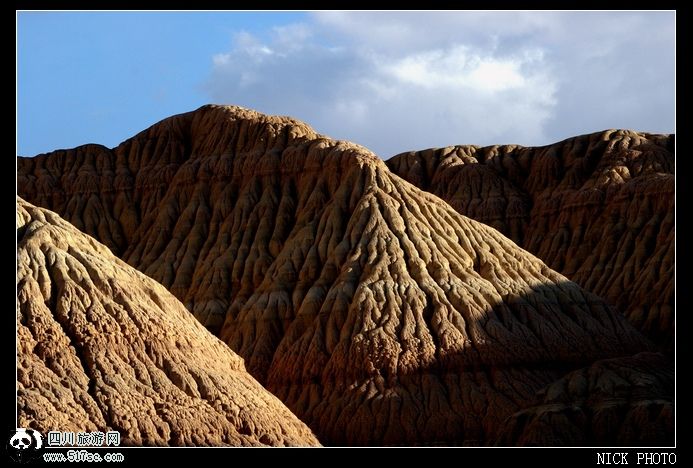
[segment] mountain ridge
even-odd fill
[[[88,147],[18,161],[20,193],[36,203],[49,206],[114,250],[120,257],[169,289],[199,320],[245,359],[248,370],[314,430],[323,443],[345,445],[485,444],[497,437],[502,421],[533,401],[535,393],[566,373],[599,360],[650,350],[652,345],[598,297],[582,289],[490,227],[464,217],[435,195],[422,191],[392,173],[383,161],[359,145],[327,139],[294,120],[264,116],[233,107],[208,106],[163,121],[109,151]]]
[[[261,387],[245,370],[244,361],[196,322],[178,301],[160,285],[113,256],[107,248],[47,210],[37,208],[18,198],[17,205],[18,265],[17,284],[17,379],[18,425],[42,431],[119,431],[124,445],[176,446],[185,445],[318,445],[317,438],[279,400]]]
[[[459,212],[499,229],[522,247],[542,258],[547,264],[618,308],[638,328],[670,352],[674,348],[674,291],[673,276],[674,254],[674,136],[619,130],[610,130],[575,137],[550,145],[535,147],[500,145],[484,147],[465,145],[403,153],[387,160],[388,167],[412,183],[445,199]]]

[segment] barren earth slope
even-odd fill
[[[459,212],[496,228],[544,261],[548,265],[615,306],[640,330],[668,350],[673,350],[674,326],[674,136],[649,134],[623,130],[603,132],[580,136],[543,147],[523,147],[515,145],[481,147],[459,146],[404,153],[391,158],[387,163],[390,169],[414,184],[443,198]]]
[[[202,327],[166,289],[118,259],[104,246],[76,229],[53,212],[33,206],[19,199],[17,209],[18,260],[17,284],[18,368],[18,407],[20,427],[30,427],[45,433],[52,430],[81,432],[119,430],[125,445],[318,445],[317,438],[279,400],[264,389],[245,370],[242,359]]]
[[[420,190],[391,173],[383,162],[360,146],[319,136],[304,124],[288,118],[267,116],[236,107],[206,106],[196,111],[167,119],[111,150],[93,145],[20,160],[20,193],[59,212],[80,228],[102,240],[130,264],[162,283],[205,325],[245,359],[249,371],[311,427],[325,444],[477,444],[492,441],[503,420],[532,401],[536,392],[569,371],[604,358],[620,356],[648,349],[647,341],[598,297],[586,292],[491,228],[461,215],[440,199]]]

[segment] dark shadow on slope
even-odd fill
[[[311,364],[304,355],[294,355],[294,363],[300,378],[282,380],[271,377],[264,385],[285,402],[294,413],[311,427],[324,445],[364,446],[447,446],[486,445],[497,443],[504,445],[533,445],[524,439],[505,436],[510,416],[539,404],[547,388],[568,374],[606,359],[622,359],[621,369],[634,375],[633,379],[608,386],[608,376],[600,380],[600,400],[595,403],[588,397],[581,401],[578,395],[569,406],[583,405],[585,417],[552,419],[539,431],[547,445],[579,445],[608,443],[612,445],[657,445],[662,439],[661,434],[673,435],[673,419],[659,415],[673,407],[673,395],[667,382],[651,382],[630,355],[655,350],[654,345],[597,297],[569,283],[538,285],[530,293],[507,296],[475,320],[467,320],[463,332],[474,339],[452,343],[449,337],[438,336],[434,341],[437,345],[434,360],[402,369],[402,355],[398,356],[395,369],[385,360],[378,366],[371,366],[383,344],[375,339],[358,345],[372,348],[372,353],[362,361],[343,360],[349,354],[331,353],[321,373],[309,379]],[[597,437],[592,428],[593,421],[610,434],[619,434],[614,440]],[[641,409],[651,400],[656,401],[646,410]],[[369,336],[380,336],[376,327]],[[646,425],[650,428],[646,434],[640,430]],[[352,336],[350,346],[356,346]]]
[[[442,198],[460,213],[497,229],[557,271],[608,301],[663,350],[672,354],[674,349],[674,295],[673,272],[674,216],[674,135],[658,135],[618,130],[607,131],[575,137],[545,147],[491,146],[487,147],[459,146],[402,153],[385,161],[390,170],[417,186]]]
[[[574,371],[541,390],[537,395],[536,403],[512,415],[502,426],[496,445],[549,446],[600,446],[604,447],[633,446],[648,447],[675,446],[674,416],[674,364],[661,353],[640,353],[633,356],[598,361],[590,366]]]

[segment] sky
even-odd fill
[[[576,135],[613,128],[625,128],[657,133],[675,132],[675,14],[671,12],[322,12],[18,12],[17,17],[17,155],[27,156],[93,142],[112,147],[170,115],[190,111],[208,103],[239,105],[270,114],[289,115],[309,123],[319,133],[360,143],[385,159],[404,151],[458,144],[502,144],[545,145]]]

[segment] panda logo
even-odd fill
[[[11,436],[8,435],[6,446],[6,450],[10,459],[16,463],[28,463],[40,456],[41,452],[39,450],[43,445],[43,441],[41,433],[32,429],[17,428]]]
[[[36,449],[40,449],[42,446],[42,437],[39,432],[30,429],[28,430],[24,428],[17,428],[15,434],[11,438],[9,442],[12,447],[17,450],[25,450],[30,447]]]

